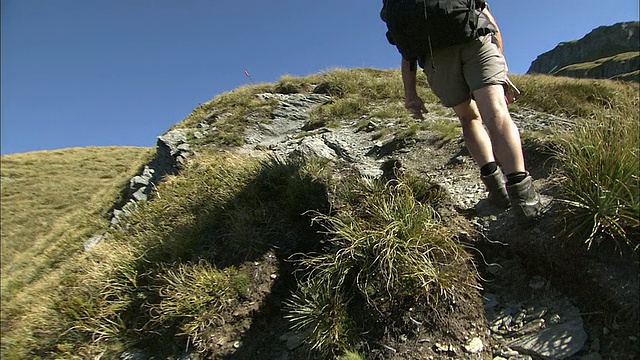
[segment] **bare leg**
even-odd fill
[[[467,147],[479,168],[491,162],[495,161],[490,138],[482,123],[481,117],[476,104],[473,100],[469,100],[454,107],[454,110],[460,119],[463,129],[463,136]],[[493,204],[500,208],[508,208],[510,205],[502,174],[498,169],[490,174],[482,174],[481,179],[485,185],[489,193],[489,198]]]
[[[495,161],[490,138],[482,124],[482,120],[478,108],[473,100],[469,100],[453,107],[453,109],[460,120],[462,127],[464,140],[468,150],[478,166],[481,167],[487,163]]]
[[[504,97],[504,88],[500,85],[491,85],[474,91],[474,94],[479,112],[484,123],[487,127],[495,155],[500,162],[505,174],[525,171],[524,161],[519,131],[515,124],[511,118]]]

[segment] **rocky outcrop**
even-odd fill
[[[174,129],[158,137],[155,156],[145,165],[142,168],[138,174],[129,180],[128,194],[123,204],[114,206],[111,212],[112,216],[110,222],[111,227],[122,226],[122,220],[131,214],[136,209],[139,202],[148,200],[155,187],[165,176],[177,173],[180,167],[183,163],[192,153],[190,146],[187,142],[187,131],[180,129]],[[89,250],[105,238],[108,233],[104,233],[93,236],[84,243],[84,249]]]
[[[629,74],[638,71],[640,62],[640,22],[624,22],[613,25],[598,27],[579,40],[561,43],[552,50],[538,56],[532,63],[527,73],[529,74],[536,73],[589,78],[615,78],[627,73],[625,79],[629,78]],[[627,54],[624,56],[617,56],[621,54]]]

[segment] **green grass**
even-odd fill
[[[573,64],[566,66],[559,70],[560,71],[585,70],[586,71],[599,66],[606,62],[623,62],[631,60],[640,56],[637,52],[627,52],[625,53],[617,54],[609,57],[601,58],[591,62],[587,62],[583,63]]]
[[[250,272],[241,272],[232,267],[220,270],[216,268],[208,262],[201,261],[197,263],[175,264],[163,265],[163,268],[158,271],[157,284],[160,300],[150,305],[150,311],[153,315],[149,327],[156,327],[160,328],[178,324],[180,331],[179,335],[187,335],[193,338],[198,342],[202,342],[209,328],[223,325],[229,316],[227,309],[236,307],[238,301],[246,297],[250,283]]]
[[[310,118],[305,127],[311,129],[322,127],[335,127],[339,124],[341,120],[356,119],[367,113],[367,105],[363,98],[358,96],[349,96],[337,99],[328,104],[323,105],[315,108],[310,112]]]
[[[572,118],[577,123],[570,135],[557,135],[552,140],[552,151],[559,162],[559,174],[562,182],[559,196],[565,205],[563,216],[566,220],[564,234],[573,241],[582,241],[590,248],[595,241],[613,241],[621,248],[637,250],[640,210],[638,195],[640,191],[638,180],[640,158],[638,151],[640,147],[638,129],[639,84],[609,80],[590,80],[538,75],[530,76],[514,76],[514,80],[523,92],[518,101],[519,105],[558,115]]]
[[[517,105],[560,116],[572,118],[588,118],[607,109],[614,109],[627,104],[629,100],[638,98],[638,84],[607,80],[601,80],[579,79],[563,77],[557,77],[546,75],[513,75],[512,79],[522,93],[518,98]]]
[[[437,133],[440,137],[442,141],[447,142],[453,141],[461,136],[462,132],[461,124],[457,121],[452,121],[445,119],[439,119],[429,124],[429,128]]]

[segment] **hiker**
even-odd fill
[[[427,110],[416,90],[416,63],[423,69],[431,89],[444,106],[452,108],[461,121],[465,143],[472,157],[480,169],[481,178],[489,193],[489,201],[501,208],[512,208],[520,222],[529,223],[537,218],[541,210],[540,197],[533,187],[532,178],[525,168],[519,131],[508,112],[508,101],[514,101],[511,91],[505,99],[505,87],[512,85],[507,76],[507,67],[503,52],[503,43],[499,29],[484,0],[383,0],[381,17],[388,27],[387,39],[402,55],[401,71],[405,95],[405,107],[415,118],[422,119]],[[499,168],[494,155],[501,164]]]

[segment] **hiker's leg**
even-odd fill
[[[482,120],[475,102],[470,99],[462,103],[453,107],[461,122],[463,130],[463,136],[467,147],[471,155],[480,169],[481,173],[480,178],[485,185],[489,194],[490,201],[496,206],[500,208],[508,208],[510,204],[505,185],[502,173],[496,165],[492,149],[490,138],[482,124]]]
[[[489,136],[482,124],[482,120],[475,102],[470,99],[453,107],[461,122],[463,130],[463,137],[468,150],[480,169],[481,173],[480,178],[485,185],[489,194],[490,201],[496,206],[500,208],[508,208],[510,204],[505,185],[502,173],[496,165]]]
[[[453,107],[453,109],[460,120],[462,127],[463,137],[468,150],[478,167],[482,167],[488,163],[495,161],[490,138],[482,124],[482,120],[478,109],[475,102],[470,99]]]
[[[500,162],[507,177],[507,183],[506,190],[513,209],[519,222],[525,224],[530,224],[536,221],[543,210],[542,208],[540,196],[534,188],[532,178],[525,170],[521,143],[518,129],[509,114],[506,102],[504,98],[504,90],[502,85],[489,85],[473,92],[481,115],[488,129],[496,156]]]
[[[502,167],[505,174],[525,171],[524,161],[519,131],[517,127],[511,118],[504,97],[504,90],[502,85],[490,85],[472,92],[476,100],[477,106],[482,119],[488,130],[494,152]]]

